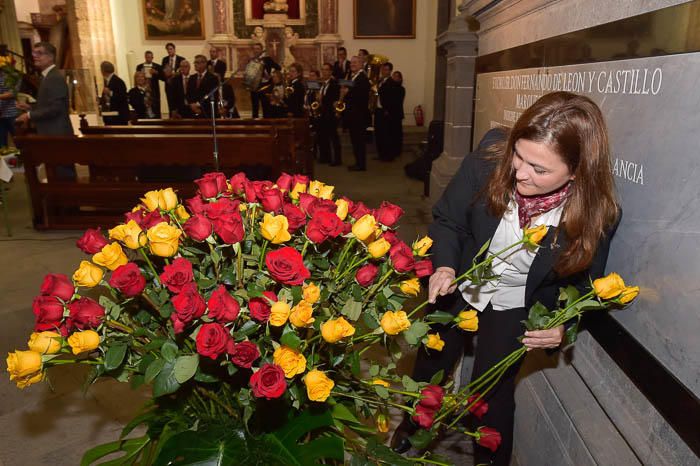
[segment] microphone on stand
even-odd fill
[[[213,155],[215,166],[215,170],[219,172],[219,166],[218,143],[216,129],[216,116],[214,96],[218,88],[218,86],[212,89],[202,100],[203,103],[208,100],[210,104],[211,114],[212,129],[213,145]]]

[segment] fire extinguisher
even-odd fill
[[[423,110],[421,105],[419,105],[415,107],[413,112],[416,124],[416,126],[422,127],[424,124],[424,115]]]

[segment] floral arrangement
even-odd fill
[[[15,68],[16,62],[13,56],[8,55],[6,56],[0,55],[0,72],[4,73],[5,76],[4,81],[4,86],[11,90],[16,90],[17,86],[20,81],[22,77],[22,73]]]
[[[468,413],[480,418],[489,407],[483,397],[509,365],[524,355],[524,349],[515,352],[483,376],[455,393],[438,384],[443,374],[437,374],[430,383],[420,383],[395,371],[403,343],[429,351],[441,351],[445,343],[430,329],[433,323],[456,325],[468,332],[478,330],[477,311],[465,310],[456,315],[438,311],[422,316],[426,301],[407,312],[403,305],[421,292],[420,279],[433,273],[428,253],[433,240],[425,236],[409,246],[396,236],[396,226],[403,209],[385,201],[376,210],[342,196],[334,200],[334,187],[304,176],[283,174],[277,181],[249,181],[242,172],[228,179],[221,173],[209,173],[197,181],[198,195],[183,202],[171,188],[148,192],[122,222],[104,234],[98,229],[87,230],[76,245],[91,258],[81,262],[71,278],[61,274],[47,274],[33,305],[35,328],[25,349],[8,354],[7,364],[11,379],[22,389],[44,379],[47,367],[81,363],[92,367],[89,383],[103,377],[152,387],[152,401],[124,429],[120,439],[87,451],[81,464],[94,464],[109,455],[119,456],[113,464],[190,464],[216,460],[218,464],[340,464],[351,458],[359,464],[450,464],[428,451],[419,458],[404,458],[383,445],[376,434],[389,431],[388,414],[391,407],[407,412],[422,429],[410,439],[416,448],[425,449],[442,428],[456,429],[495,451],[500,443],[500,434],[486,425],[469,432],[458,421]],[[550,311],[538,304],[531,309],[527,328],[550,328],[580,316],[584,311],[628,303],[638,292],[613,274],[592,284],[593,290],[580,296],[576,289],[562,290],[561,309]],[[490,265],[495,257],[513,247],[536,247],[547,230],[542,227],[524,231],[522,240],[478,262],[454,282],[491,280]],[[385,347],[391,362],[369,360],[367,350]],[[135,427],[144,425],[146,434],[130,438]],[[487,243],[476,257],[485,255]],[[575,329],[566,334],[573,340]]]

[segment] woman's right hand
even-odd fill
[[[450,267],[438,267],[430,278],[429,283],[428,299],[431,304],[435,302],[438,296],[444,296],[453,293],[457,286],[452,284],[455,278],[455,270]]]

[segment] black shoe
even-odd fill
[[[395,452],[401,454],[406,452],[413,447],[408,438],[416,432],[416,427],[410,420],[404,419],[395,431],[392,437],[390,445],[391,449]]]
[[[366,168],[355,165],[351,165],[353,166],[349,166],[348,169],[350,171],[366,171]]]

